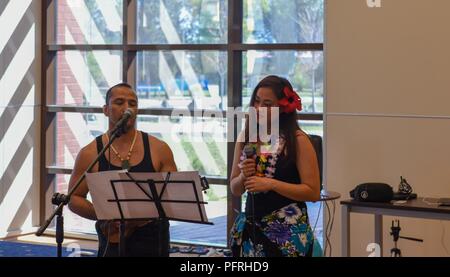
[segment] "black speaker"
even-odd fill
[[[394,193],[392,187],[386,184],[382,183],[362,183],[354,188],[350,193],[350,195],[353,199],[357,201],[368,202],[390,202],[393,198]]]

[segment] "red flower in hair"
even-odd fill
[[[278,101],[282,113],[290,113],[295,112],[295,110],[301,111],[302,109],[302,105],[301,100],[297,93],[286,86],[283,91],[285,95],[285,97]]]

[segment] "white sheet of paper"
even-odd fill
[[[168,202],[163,202],[162,205],[167,217],[183,220],[188,220],[201,221],[203,216],[203,221],[207,221],[207,217],[204,205],[199,206],[195,203],[184,203],[170,202],[172,200],[203,202],[203,193],[198,172],[196,171],[188,172],[172,172],[170,176],[170,181],[193,180],[196,184],[171,182],[167,185],[161,199]],[[125,218],[154,218],[158,217],[158,213],[155,203],[147,201],[148,197],[145,193],[152,196],[148,185],[144,182],[149,179],[155,180],[156,190],[160,195],[167,173],[129,173],[139,184],[140,188],[133,182],[116,182],[115,185],[116,192],[119,199],[128,199],[143,200],[136,202],[121,202],[121,207]],[[123,170],[119,171],[108,171],[86,174],[86,178],[91,195],[93,203],[98,219],[104,220],[109,219],[120,219],[120,214],[117,203],[108,201],[115,199],[110,180],[130,180]],[[197,192],[198,199],[196,198],[195,191]]]
[[[109,180],[119,179],[118,171],[103,171],[105,172],[91,173],[86,173],[86,180],[91,196],[95,211],[98,219],[101,220],[117,218],[120,218],[120,214],[117,208],[117,204],[110,202],[105,201],[108,199],[114,199],[114,194],[110,184]]]

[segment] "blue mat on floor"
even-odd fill
[[[41,245],[27,243],[23,243],[4,241],[0,241],[0,257],[57,257],[57,249],[55,246]],[[79,253],[75,253],[75,250],[69,248],[63,247],[62,255],[65,257],[72,256],[80,256]],[[98,251],[81,249],[81,254],[90,254],[95,257]]]
[[[226,221],[227,220],[226,216],[219,216],[221,217],[211,218],[210,221],[214,223],[214,225],[194,224],[193,223],[177,222],[175,224],[171,224],[170,229],[171,241],[194,242],[206,244],[212,244],[225,245],[227,244]]]
[[[171,224],[170,229],[171,240],[185,242],[195,242],[203,244],[227,245],[227,219],[226,215],[208,219],[215,224],[213,225],[194,224],[192,223],[178,222]],[[314,227],[319,240],[322,241],[323,231],[323,222],[321,217],[316,221],[319,212],[320,202],[308,202],[308,213],[310,217],[310,224]],[[324,206],[320,209],[323,214]]]

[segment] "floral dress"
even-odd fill
[[[253,196],[264,200],[256,202],[264,206],[271,206],[271,202],[264,199],[282,199],[286,205],[257,216],[247,211],[239,214],[231,230],[231,239],[230,244],[234,256],[255,257],[262,257],[285,256],[289,257],[312,256],[314,241],[313,231],[309,223],[306,204],[302,202],[295,202],[275,193],[276,192],[269,192],[266,197],[265,193],[259,193],[255,196],[251,193],[247,199],[251,201]],[[277,166],[281,151],[284,147],[284,143],[281,139],[276,145],[274,151],[267,151],[257,156],[257,175],[277,179],[281,176],[286,175],[281,172],[276,173],[277,170],[284,170]],[[241,160],[245,159],[245,155],[241,154]],[[295,165],[288,170],[295,170]],[[268,197],[270,193],[273,197]]]

